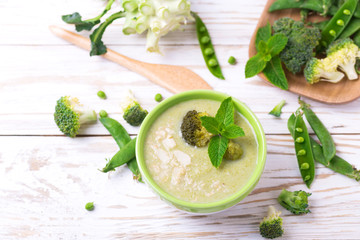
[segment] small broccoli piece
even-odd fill
[[[228,147],[224,155],[224,158],[228,160],[235,160],[240,159],[243,154],[243,150],[241,146],[241,145],[231,140],[230,139],[228,146]]]
[[[277,104],[269,113],[270,114],[277,117],[281,117],[279,116],[281,115],[283,106],[287,103],[285,102],[287,101],[283,100]]]
[[[358,79],[358,75],[356,71],[355,66],[357,58],[360,58],[360,51],[358,46],[349,38],[344,38],[346,39],[340,39],[332,43],[327,50],[327,58],[331,59],[332,61],[337,62],[340,69],[342,71],[346,74],[349,80],[353,80]]]
[[[206,130],[205,127],[202,126],[201,122],[200,117],[209,115],[205,112],[198,112],[195,110],[194,110],[187,112],[187,113],[184,117],[181,125],[181,129],[182,137],[185,141],[187,143],[190,145],[198,147],[203,147],[207,145],[213,135]]]
[[[311,210],[307,209],[308,205],[308,197],[312,194],[301,190],[292,192],[287,190],[283,189],[278,198],[278,202],[281,203],[279,204],[289,211],[296,215],[305,214],[309,213],[310,211]]]
[[[273,206],[269,206],[268,211],[268,216],[264,218],[259,227],[261,236],[265,238],[272,239],[280,237],[283,235],[284,231],[282,227],[283,220],[280,216],[281,212],[276,210]]]
[[[332,83],[336,83],[342,80],[345,75],[342,73],[337,71],[337,62],[332,61],[332,59],[326,58],[321,60],[316,58],[313,58],[309,61],[308,61],[304,70],[305,79],[311,84],[318,83],[316,82],[323,81],[327,81]]]
[[[54,119],[61,132],[65,134],[70,137],[76,137],[80,128],[81,124],[89,123],[93,122],[97,120],[97,116],[95,110],[84,109],[77,98],[72,98],[68,96],[63,96],[58,100],[55,108]]]
[[[123,117],[126,122],[133,126],[139,126],[143,121],[147,115],[148,111],[143,109],[135,98],[132,92],[128,90],[128,92],[123,103],[121,104],[123,112]]]
[[[316,27],[306,27],[303,22],[294,20],[290,18],[282,18],[274,22],[273,28],[275,33],[281,33],[285,34],[288,38],[288,42],[286,46],[283,51],[279,54],[280,58],[287,68],[287,69],[293,73],[297,73],[301,71],[303,66],[313,57],[313,51],[318,44],[321,37],[320,30]]]

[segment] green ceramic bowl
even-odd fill
[[[223,93],[207,90],[195,90],[177,94],[165,100],[156,106],[149,114],[144,121],[141,126],[136,145],[136,156],[140,171],[145,182],[162,200],[177,208],[188,212],[197,213],[211,213],[221,211],[237,204],[251,192],[259,181],[265,165],[266,157],[266,143],[264,131],[259,121],[251,110],[243,103],[233,98],[234,103],[236,110],[242,114],[249,122],[254,130],[258,144],[258,163],[254,172],[246,185],[233,195],[220,201],[208,203],[194,203],[181,200],[169,194],[159,187],[152,178],[146,166],[144,156],[144,145],[148,131],[155,120],[167,109],[181,102],[196,99],[207,99],[221,102],[222,101],[229,96]]]

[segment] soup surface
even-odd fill
[[[182,139],[180,128],[183,118],[188,111],[193,110],[200,112],[206,112],[214,117],[221,103],[211,100],[198,100],[192,100],[180,103],[168,109],[156,119],[148,132],[145,142],[144,155],[146,165],[153,179],[163,190],[179,199],[192,202],[201,203],[207,203],[222,200],[235,193],[244,186],[252,174],[257,164],[257,155],[258,147],[255,135],[251,126],[245,118],[238,113],[235,116],[235,123],[243,128],[245,136],[233,140],[241,145],[244,152],[241,158],[237,160],[224,160],[219,168],[215,168],[211,163],[207,151],[207,147],[197,148],[189,145]]]

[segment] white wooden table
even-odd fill
[[[231,210],[208,216],[195,216],[178,211],[160,200],[144,185],[133,181],[130,172],[125,166],[110,174],[105,174],[98,171],[105,163],[105,158],[110,157],[119,149],[104,127],[99,123],[84,129],[76,140],[65,137],[58,130],[53,120],[55,102],[62,95],[78,96],[81,102],[98,110],[106,109],[112,117],[120,121],[132,135],[136,135],[139,130],[124,123],[121,117],[119,104],[124,89],[131,88],[144,107],[150,110],[155,106],[154,95],[160,93],[167,98],[172,94],[144,78],[100,57],[90,57],[86,51],[77,48],[52,35],[47,28],[53,23],[71,30],[74,28],[61,22],[60,15],[79,11],[85,17],[95,16],[104,4],[101,0],[31,0],[0,0],[0,235],[0,239],[224,239],[261,239],[258,230],[258,224],[264,216],[268,205],[274,205],[283,212],[285,233],[283,239],[360,239],[360,183],[330,171],[319,164],[316,169],[317,175],[311,189],[310,206],[312,213],[302,216],[294,216],[277,204],[276,198],[283,187],[292,190],[307,190],[300,177],[294,153],[293,144],[286,127],[287,118],[297,107],[297,96],[270,86],[257,77],[244,79],[244,67],[248,57],[248,44],[266,0],[211,0],[193,1],[192,9],[198,12],[209,28],[226,80],[222,81],[214,78],[206,69],[197,42],[193,23],[186,26],[184,32],[174,32],[162,39],[160,43],[165,56],[145,53],[145,36],[123,36],[121,29],[121,21],[114,23],[105,34],[104,41],[111,48],[130,57],[153,63],[166,63],[186,66],[202,76],[216,90],[225,92],[243,101],[256,113],[266,132],[268,144],[268,155],[265,170],[260,181],[252,193]],[[360,168],[360,99],[346,105],[328,105],[308,100],[333,135],[340,156]],[[287,101],[281,120],[267,114],[282,98]],[[88,213],[84,208],[85,202],[94,201],[97,209]],[[233,54],[238,60],[237,66],[230,66],[226,61]],[[98,90],[104,90],[108,96],[107,100],[100,100],[96,94]]]

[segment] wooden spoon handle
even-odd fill
[[[196,89],[212,89],[202,78],[190,70],[184,67],[168,65],[154,64],[147,63],[136,60],[133,59],[120,54],[108,48],[107,53],[102,55],[104,58],[117,63],[132,71],[144,76],[153,82],[175,93],[178,93],[184,91]],[[83,49],[90,51],[91,47],[90,40],[80,35],[56,26],[49,26],[50,30],[57,36]]]

